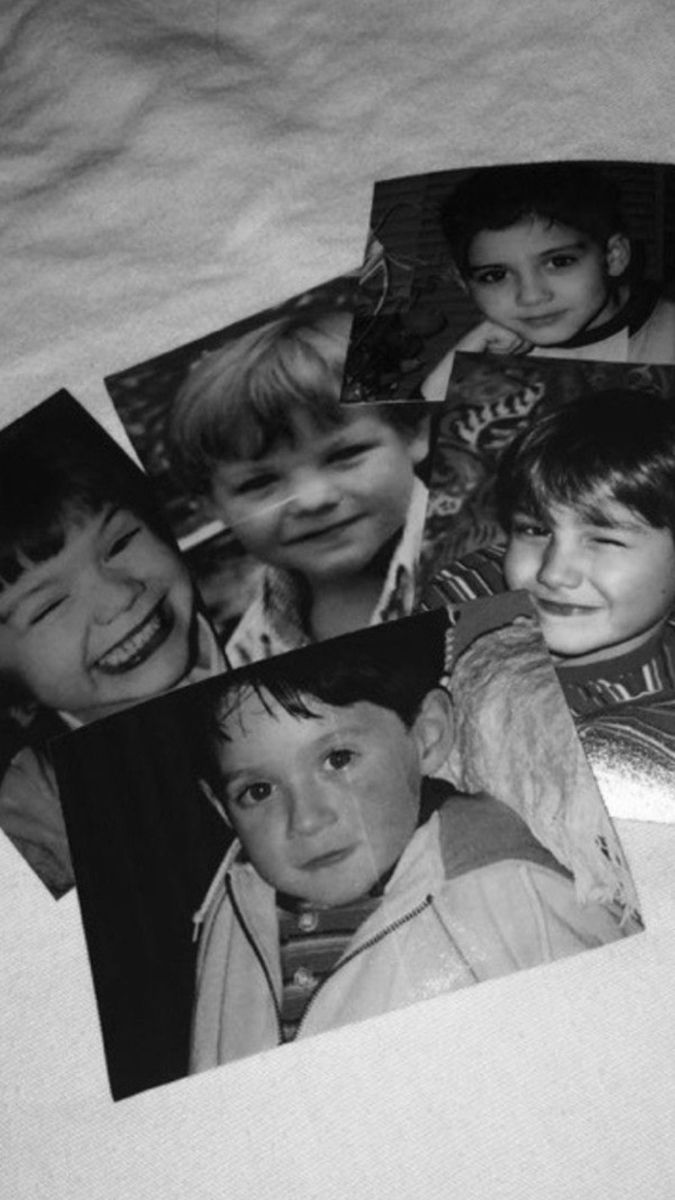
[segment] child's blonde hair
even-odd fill
[[[278,441],[293,441],[297,414],[308,414],[314,423],[327,429],[341,425],[346,419],[339,402],[352,316],[349,311],[337,309],[315,313],[300,309],[289,315],[281,316],[224,343],[220,348],[204,354],[192,367],[177,394],[170,413],[167,434],[167,448],[171,464],[192,493],[209,494],[213,470],[223,461],[260,458]]]

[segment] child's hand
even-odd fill
[[[527,354],[532,348],[532,343],[526,341],[518,335],[507,329],[490,321],[484,321],[468,332],[455,346],[455,350],[467,351],[475,353],[516,354]]]

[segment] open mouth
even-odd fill
[[[127,635],[102,655],[94,665],[97,670],[113,675],[128,673],[146,662],[167,639],[174,627],[174,618],[172,612],[164,607],[164,597],[140,623]]]
[[[362,519],[360,516],[355,516],[336,523],[306,532],[287,541],[286,545],[296,545],[324,540],[328,540],[340,534]]]
[[[302,865],[302,870],[312,872],[336,865],[346,860],[354,852],[355,846],[350,846],[339,850],[335,850],[311,859]]]

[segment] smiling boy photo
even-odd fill
[[[249,573],[244,589],[224,574],[206,587],[207,602],[228,612],[222,627],[228,660],[234,667],[411,612],[427,492],[422,477],[430,448],[426,405],[371,405],[348,410],[340,404],[342,376],[352,319],[349,309],[335,300],[309,299],[222,332],[216,345],[183,347],[178,386],[147,406],[139,394],[132,404],[119,377],[107,384],[139,454],[165,496],[180,489],[201,517],[205,540],[214,526],[230,539],[221,556],[239,554]],[[150,376],[164,377],[171,368],[162,360],[147,367]],[[130,380],[142,369],[130,369]]]
[[[501,459],[497,479],[497,503],[507,545],[479,552],[438,572],[432,589],[447,601],[465,600],[503,588],[527,590],[534,601],[544,638],[554,658],[566,697],[576,717],[585,717],[629,700],[652,701],[675,688],[675,666],[672,617],[675,604],[675,403],[648,392],[616,389],[585,395],[573,403],[536,417],[508,446]]]
[[[455,349],[480,353],[553,355],[609,361],[675,363],[675,304],[640,279],[622,211],[619,189],[600,167],[586,163],[537,163],[485,168],[461,182],[442,210],[441,220],[459,279],[485,320],[456,343]],[[452,352],[447,354],[421,387],[428,400],[443,397],[452,368]]]
[[[675,189],[675,170],[666,164],[619,162],[561,162],[551,161],[441,172],[375,184],[370,235],[363,272],[363,288],[372,308],[356,321],[346,370],[345,400],[424,396],[428,400],[444,400],[456,351],[663,364],[675,362],[674,246],[667,219]],[[403,326],[418,345],[376,378],[370,365],[393,322]],[[380,294],[371,298],[375,281],[379,281]]]
[[[188,573],[148,496],[146,480],[132,462],[68,394],[62,391],[0,433],[0,687],[8,717],[3,781],[0,787],[0,825],[55,896],[63,894],[74,883],[68,843],[47,743],[50,737],[217,670],[224,661],[205,619],[199,616],[195,592]]]
[[[173,405],[168,438],[170,460],[193,492],[207,492],[212,507],[251,555],[265,565],[258,592],[227,643],[228,659],[236,665],[411,612],[414,569],[425,510],[426,490],[414,471],[429,452],[426,419],[415,406],[371,406],[348,412],[339,405],[340,384],[351,321],[349,313],[331,311],[312,316],[280,317],[197,362]]]

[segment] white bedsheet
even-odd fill
[[[113,429],[118,428],[102,387],[102,376],[262,308],[351,267],[361,256],[373,179],[450,166],[544,157],[675,159],[675,6],[667,0],[298,0],[4,0],[0,17],[0,209],[2,421],[65,385]],[[659,1198],[675,1196],[675,1024],[671,1013],[675,978],[675,828],[623,822],[620,827],[649,924],[646,936],[530,974],[526,973],[114,1105],[109,1096],[76,896],[56,905],[6,842],[0,842],[0,1104],[0,1195],[55,1200],[360,1197]]]

